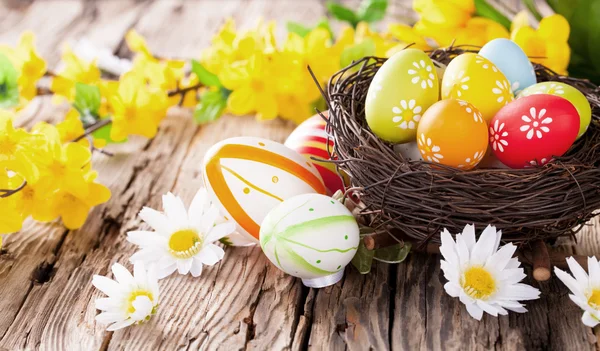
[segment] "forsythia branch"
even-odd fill
[[[0,189],[0,198],[5,198],[10,196],[18,192],[24,188],[28,182],[24,181],[23,182],[18,188],[14,189]]]

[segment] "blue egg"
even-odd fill
[[[479,52],[480,55],[486,58],[496,65],[500,71],[504,74],[511,84],[512,89],[515,94],[528,87],[537,83],[534,69],[529,59],[522,49],[515,43],[509,39],[499,38],[491,41],[484,45]]]

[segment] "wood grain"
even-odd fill
[[[175,275],[160,282],[161,294],[159,313],[148,323],[112,333],[95,323],[94,300],[102,295],[90,285],[93,274],[110,275],[109,268],[115,261],[125,264],[136,248],[125,240],[127,230],[146,227],[136,215],[143,205],[161,209],[161,195],[171,190],[189,203],[202,182],[202,157],[212,144],[228,137],[244,135],[259,136],[283,142],[294,126],[282,121],[258,123],[251,117],[225,116],[217,122],[200,127],[193,123],[190,110],[174,108],[162,124],[155,140],[133,138],[126,144],[112,146],[115,157],[94,156],[94,166],[114,195],[108,203],[93,209],[84,227],[76,231],[66,231],[59,223],[41,224],[28,221],[21,232],[7,237],[0,258],[0,350],[294,350],[372,350],[571,349],[585,350],[598,348],[595,333],[580,322],[581,312],[568,298],[566,288],[555,278],[543,284],[527,281],[544,291],[541,299],[526,304],[530,313],[497,318],[485,316],[481,322],[473,320],[459,301],[445,294],[438,256],[411,254],[405,263],[399,265],[375,264],[370,275],[361,275],[349,266],[341,283],[322,289],[310,289],[275,268],[257,248],[226,248],[226,259],[212,267],[207,267],[200,278]],[[285,38],[285,22],[289,20],[315,24],[325,13],[324,1],[266,0],[203,0],[117,1],[33,0],[20,2],[0,1],[0,42],[14,44],[22,30],[31,29],[37,34],[40,51],[56,68],[62,41],[85,37],[122,55],[129,55],[124,43],[124,33],[132,27],[146,37],[150,48],[160,56],[197,57],[226,17],[232,16],[241,28],[252,28],[259,17],[278,20],[277,38]],[[559,248],[580,254],[600,254],[599,223],[595,221],[577,236],[578,246],[571,241],[560,241]],[[39,99],[17,122],[29,128],[38,121],[56,121],[64,117],[64,108],[51,105],[48,99]],[[415,20],[409,0],[392,2],[389,16],[378,27],[400,19]],[[357,0],[343,2],[356,7]]]

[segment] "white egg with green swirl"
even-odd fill
[[[263,251],[272,263],[288,274],[301,278],[305,286],[318,288],[334,284],[342,278],[345,266],[351,261],[357,250],[359,243],[359,227],[351,213],[342,203],[327,196],[313,193],[295,196],[286,200],[269,212],[262,223],[260,231],[260,243]]]

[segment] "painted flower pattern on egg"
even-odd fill
[[[514,96],[509,81],[497,67],[491,62],[482,56],[471,53],[464,53],[453,59],[447,67],[442,80],[442,88],[441,95],[442,99],[458,99],[467,101],[476,107],[481,113],[485,122],[490,121],[497,112],[504,106],[514,100]]]
[[[440,163],[440,160],[444,158],[443,154],[441,154],[441,150],[440,146],[433,144],[431,138],[426,137],[424,133],[420,133],[422,134],[418,140],[419,149],[422,154],[424,159],[430,162]]]
[[[434,73],[434,68],[432,62],[425,62],[425,60],[420,60],[417,62],[413,62],[413,68],[408,69],[408,74],[412,76],[411,82],[416,85],[420,85],[422,89],[433,88],[436,77]]]
[[[522,115],[521,120],[526,123],[520,127],[520,132],[527,132],[526,137],[528,139],[532,139],[534,135],[539,139],[543,138],[544,133],[550,132],[549,126],[553,120],[551,117],[546,116],[547,109],[543,108],[537,112],[535,107],[531,107],[529,111],[529,115]]]
[[[507,105],[496,114],[491,123],[489,130],[489,141],[495,156],[505,165],[512,168],[523,168],[545,164],[554,157],[559,157],[565,154],[576,139],[580,125],[579,116],[574,106],[564,98],[553,95],[547,95],[533,94],[519,99]]]
[[[421,117],[422,107],[416,105],[416,100],[412,99],[407,102],[406,100],[400,100],[400,106],[394,106],[392,110],[395,115],[393,118],[393,122],[398,124],[398,128],[405,129],[415,129],[417,124]]]

